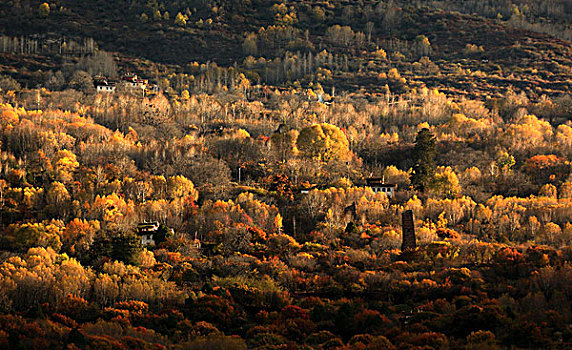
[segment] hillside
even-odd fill
[[[372,92],[380,92],[386,83],[393,92],[402,92],[421,87],[438,88],[452,95],[465,95],[471,97],[498,97],[509,90],[519,93],[524,90],[530,98],[536,99],[543,95],[554,96],[570,92],[572,45],[548,35],[512,27],[510,22],[403,4],[329,2],[325,4],[296,2],[282,8],[272,2],[244,1],[219,6],[214,2],[189,1],[186,6],[169,2],[142,5],[138,3],[95,1],[88,6],[80,2],[63,0],[52,5],[48,16],[40,17],[38,9],[41,1],[32,1],[19,6],[1,5],[0,30],[7,37],[35,37],[42,41],[46,38],[82,41],[92,37],[98,47],[125,58],[120,62],[136,62],[125,66],[148,74],[149,64],[137,65],[142,58],[160,65],[159,71],[192,73],[190,62],[214,62],[223,67],[235,66],[246,73],[249,78],[269,84],[290,85],[297,80],[304,84],[318,81],[328,88],[335,87],[342,91],[355,91],[363,88]],[[8,73],[11,66],[29,70],[28,78],[39,70],[59,71],[65,58],[40,56],[25,57],[3,54],[1,62]],[[405,83],[390,81],[383,76],[392,68],[397,68]],[[332,56],[321,62],[308,63],[308,54],[317,55],[324,50]],[[175,23],[177,13],[183,13],[185,24]],[[31,83],[41,84],[42,77],[36,77]],[[254,56],[254,60],[245,61],[248,56]],[[384,54],[376,53],[380,47]]]
[[[477,350],[572,349],[572,58],[570,1],[497,0],[393,1],[154,0],[74,1],[0,0],[0,349],[62,349],[415,350]]]

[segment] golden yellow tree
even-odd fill
[[[327,162],[333,160],[346,161],[351,159],[351,152],[349,149],[349,143],[344,133],[336,126],[326,123],[312,125],[301,130],[297,140],[297,146],[302,156],[316,159]]]

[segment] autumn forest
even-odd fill
[[[565,0],[413,1],[159,0],[75,1],[5,0],[0,5],[0,349],[372,349],[419,350],[571,349],[572,341],[572,5]],[[415,232],[413,246],[404,232]],[[405,220],[412,213],[411,231]]]

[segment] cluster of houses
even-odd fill
[[[147,79],[143,79],[139,77],[135,74],[125,74],[122,78],[118,80],[114,79],[110,79],[106,77],[100,76],[94,77],[94,85],[97,92],[115,92],[116,88],[120,83],[125,85],[128,88],[134,90],[139,90],[143,92],[150,92],[155,93],[159,91],[158,85],[154,84],[150,84]]]

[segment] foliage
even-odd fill
[[[0,25],[14,37],[0,36],[4,72],[0,82],[0,348],[213,348],[430,349],[571,348],[572,190],[569,161],[572,151],[569,42],[517,29],[566,24],[564,0],[546,3],[454,0],[416,4],[409,2],[305,2],[136,0],[128,2],[71,2],[25,6],[16,1],[0,3]],[[95,93],[94,74],[118,79],[118,72],[133,72],[153,80],[144,94],[119,84],[114,93]],[[413,211],[418,248],[405,255],[401,251],[402,229],[400,219],[403,210]],[[137,224],[158,221],[155,244],[142,248]],[[393,197],[366,184],[371,178],[398,185]]]
[[[435,138],[428,128],[423,128],[418,133],[415,142],[415,147],[413,151],[413,154],[415,162],[413,167],[413,171],[411,175],[411,182],[414,188],[421,191],[425,191],[434,181],[435,171],[435,163],[434,159],[436,154]]]
[[[50,12],[50,6],[49,4],[44,2],[40,5],[38,10],[40,17],[44,17],[42,18],[48,17],[48,16]]]
[[[299,150],[304,157],[317,159],[326,162],[333,160],[345,161],[350,159],[351,155],[348,148],[349,144],[345,135],[337,126],[326,123],[316,124],[310,127],[305,128],[301,130],[296,143]]]

